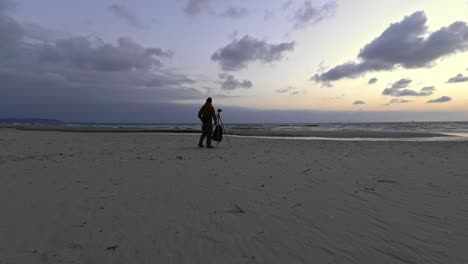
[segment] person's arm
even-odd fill
[[[198,113],[198,117],[202,122],[202,109],[201,107]]]

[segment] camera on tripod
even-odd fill
[[[217,109],[217,111],[218,113],[224,111],[221,109]]]

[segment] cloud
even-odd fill
[[[452,98],[447,96],[443,96],[441,97],[436,99],[430,100],[426,103],[443,103],[448,102],[452,100]]]
[[[46,45],[40,48],[39,59],[41,63],[68,66],[72,66],[77,68],[104,71],[129,71],[135,69],[141,69],[146,70],[163,65],[161,59],[172,57],[172,53],[168,51],[164,51],[159,48],[146,48],[140,45],[129,38],[119,38],[116,45],[105,43],[96,43],[84,37],[75,37],[71,38],[58,40],[51,45]]]
[[[389,104],[393,104],[406,103],[412,102],[412,100],[400,99],[392,99],[389,103]]]
[[[229,18],[234,19],[239,19],[247,16],[249,12],[248,11],[246,8],[234,7],[228,7],[225,11],[219,14],[220,16]]]
[[[294,25],[296,29],[304,28],[310,25],[314,25],[327,18],[334,16],[337,8],[337,2],[334,0],[329,0],[322,6],[318,8],[313,7],[310,1],[306,1],[303,6],[295,11],[294,16]]]
[[[294,89],[294,88],[290,86],[286,88],[281,88],[275,91],[277,93],[281,93],[281,94],[289,92]]]
[[[362,105],[366,104],[366,102],[361,100],[357,100],[353,102],[353,105]]]
[[[371,78],[370,80],[369,78],[368,84],[370,85],[374,84],[378,82],[378,79],[376,78]]]
[[[198,85],[191,77],[165,67],[163,61],[171,57],[171,53],[157,47],[146,47],[129,38],[121,38],[115,43],[78,36],[63,38],[53,40],[50,36],[45,37],[40,34],[46,34],[47,30],[28,30],[4,12],[0,12],[0,33],[2,37],[0,53],[0,80],[2,84],[2,92],[9,96],[0,96],[0,103],[3,113],[13,116],[20,115],[35,116],[40,113],[42,117],[54,116],[61,117],[67,116],[91,120],[94,114],[90,109],[106,112],[107,117],[130,116],[122,109],[139,109],[140,105],[150,105],[149,109],[159,109],[156,105],[164,105],[168,111],[177,109],[180,104],[174,103],[183,100],[201,99],[206,96],[194,88]]]
[[[468,82],[468,76],[464,76],[463,74],[459,74],[456,76],[451,78],[446,82],[451,83],[453,83]]]
[[[397,81],[391,85],[391,87],[384,89],[382,93],[384,95],[388,95],[397,97],[406,96],[428,96],[432,95],[435,90],[434,86],[423,87],[419,92],[413,90],[407,89],[402,89],[407,87],[411,84],[412,80],[404,78]]]
[[[389,102],[392,104],[397,103],[405,103],[412,102],[412,100],[398,99],[393,99]]]
[[[407,103],[412,102],[411,100],[401,99],[393,99],[391,100],[390,101],[390,102],[386,104],[383,105],[388,106],[390,106],[392,104],[396,104]]]
[[[186,5],[184,9],[184,11],[187,15],[192,16],[196,16],[210,9],[209,8],[209,7],[211,0],[188,0]]]
[[[276,44],[270,44],[265,41],[262,41],[246,35],[240,40],[236,39],[226,46],[218,50],[211,56],[211,60],[219,63],[222,69],[226,71],[237,71],[246,68],[249,63],[252,62],[257,61],[261,63],[270,63],[281,60],[284,52],[293,50],[296,42],[287,42]]]
[[[251,81],[247,80],[241,80],[243,81],[236,79],[233,75],[222,73],[224,74],[219,74],[219,79],[220,79],[219,83],[221,84],[221,89],[224,90],[233,90],[241,88],[250,88],[254,85]]]
[[[409,69],[414,68],[431,67],[437,59],[468,50],[468,25],[464,22],[459,21],[433,32],[429,32],[426,24],[427,20],[425,13],[421,11],[412,14],[406,17],[400,22],[392,24],[378,37],[361,49],[358,55],[359,62],[348,62],[337,66],[324,73],[317,74],[311,78],[316,81],[326,83],[339,80],[345,78],[356,78],[368,72],[387,70],[392,70],[398,67],[408,68]]]
[[[184,11],[186,15],[194,17],[202,14],[207,13],[213,16],[223,17],[233,19],[239,19],[247,16],[249,13],[247,9],[242,7],[235,7],[231,6],[220,12],[213,10],[211,6],[212,0],[188,0],[184,8]]]
[[[393,84],[392,83],[391,89],[396,89],[405,88],[409,86],[409,85],[412,81],[412,80],[404,78],[402,79],[401,79]]]
[[[275,92],[280,94],[284,94],[288,93],[290,95],[295,95],[299,94],[299,92],[296,87],[292,86],[289,86],[285,88],[281,88],[275,91]]]
[[[108,7],[108,9],[112,14],[121,19],[122,19],[129,25],[136,28],[144,28],[143,24],[137,16],[131,11],[127,8],[121,5],[115,4],[112,5]]]
[[[325,98],[328,100],[337,100],[342,98],[346,95],[345,94],[341,94],[341,95],[333,97]]]
[[[20,44],[23,38],[23,30],[20,24],[19,24],[12,18],[6,13],[11,10],[13,3],[5,0],[0,0],[0,34],[1,38],[0,43],[0,59],[15,56],[18,51],[17,48]]]
[[[396,97],[409,96],[429,96],[433,94],[435,90],[435,86],[429,86],[427,87],[423,87],[419,92],[412,90],[408,89],[394,88],[387,88],[383,90],[382,94],[384,95],[388,95]]]

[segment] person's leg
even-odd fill
[[[214,125],[211,124],[207,125],[206,137],[207,139],[207,147],[211,146],[211,142],[213,130],[213,126]]]
[[[204,139],[206,136],[205,132],[204,134],[203,132],[200,137],[198,145],[199,147],[203,147],[203,143]]]
[[[202,133],[200,137],[198,146],[201,147],[203,147],[203,142],[205,138],[207,135],[205,127],[205,125],[202,125]]]

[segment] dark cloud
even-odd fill
[[[218,62],[223,70],[228,71],[236,71],[247,67],[248,63],[256,61],[263,63],[271,63],[282,59],[284,52],[294,50],[295,42],[286,42],[278,44],[270,44],[265,41],[259,40],[247,35],[240,40],[236,39],[226,46],[218,50],[211,56],[211,60]]]
[[[231,6],[227,8],[223,11],[219,11],[213,10],[211,6],[212,0],[188,0],[186,6],[185,4],[184,11],[186,15],[192,16],[196,16],[202,14],[207,13],[213,16],[223,17],[233,19],[239,19],[247,16],[249,13],[248,9],[241,7],[237,7]]]
[[[345,94],[341,94],[341,95],[333,97],[325,98],[328,100],[337,100],[342,98],[346,95]]]
[[[282,93],[287,93],[294,89],[294,88],[290,86],[290,87],[285,88],[281,88],[275,91],[277,93],[284,94]]]
[[[337,8],[337,2],[334,0],[329,0],[322,6],[317,8],[312,6],[311,1],[306,1],[303,6],[295,11],[294,16],[294,21],[295,25],[294,25],[296,29],[307,27],[305,26],[316,24],[321,21],[327,18],[334,16]]]
[[[391,89],[396,89],[405,88],[409,86],[409,85],[412,81],[412,80],[404,78],[402,79],[401,79],[393,84],[392,83]]]
[[[400,99],[393,99],[389,102],[393,104],[396,103],[405,103],[412,102],[412,100]]]
[[[144,28],[143,24],[140,20],[132,11],[125,7],[121,5],[115,4],[112,5],[108,7],[108,9],[112,14],[121,19],[122,19],[129,25],[136,28]]]
[[[296,87],[292,86],[287,86],[289,87],[279,89],[274,92],[281,94],[285,94],[288,93],[290,95],[295,95],[299,94],[299,92]]]
[[[96,43],[84,37],[75,37],[73,38],[57,40],[54,44],[42,47],[39,58],[42,63],[61,64],[66,66],[69,65],[80,68],[103,71],[127,71],[135,69],[149,69],[162,66],[162,59],[171,57],[172,53],[158,48],[147,48],[140,45],[129,38],[119,38],[116,45],[105,43]]]
[[[219,74],[219,77],[220,81],[219,81],[222,90],[233,90],[241,88],[250,88],[254,85],[251,81],[247,80],[241,80],[243,81],[236,79],[233,75],[222,73],[224,74]]]
[[[432,95],[435,90],[435,86],[423,87],[419,92],[412,90],[408,89],[404,89],[402,88],[406,88],[411,84],[412,80],[404,78],[399,80],[394,83],[388,88],[384,89],[382,93],[384,95],[388,95],[397,97],[406,96],[428,96]]]
[[[4,13],[0,13],[0,33],[2,37],[0,53],[0,80],[3,93],[9,96],[0,96],[0,104],[3,110],[2,115],[26,115],[37,116],[40,112],[42,117],[56,116],[62,118],[68,114],[72,118],[77,118],[80,114],[83,119],[93,120],[93,113],[89,113],[90,109],[101,110],[107,113],[109,118],[116,117],[123,109],[112,109],[113,106],[125,106],[129,109],[136,109],[141,105],[153,105],[153,109],[159,109],[156,105],[172,106],[171,110],[175,110],[179,105],[176,101],[202,98],[206,96],[194,88],[196,81],[185,75],[165,68],[162,60],[171,56],[171,53],[156,47],[146,47],[128,38],[121,38],[115,43],[107,43],[98,39],[91,39],[80,36],[53,40],[49,37],[40,36],[43,30],[28,30]]]
[[[234,19],[239,19],[247,16],[249,12],[248,11],[246,8],[236,7],[228,7],[225,11],[219,14],[220,16],[229,18]]]
[[[374,84],[378,82],[378,79],[376,78],[371,78],[370,80],[369,78],[368,84],[370,85]]]
[[[212,0],[188,0],[186,5],[184,9],[184,11],[187,15],[194,16],[198,15],[209,10],[209,5],[211,1]]]
[[[401,99],[392,99],[387,105],[393,104],[397,104],[406,103],[412,102],[411,100]]]
[[[430,100],[426,103],[443,103],[448,102],[452,100],[452,98],[447,96],[443,96],[441,97],[436,99]]]
[[[26,41],[40,42],[47,43],[52,43],[56,41],[56,40],[60,38],[64,38],[68,37],[67,33],[51,30],[43,27],[37,24],[31,23],[22,22],[21,24],[21,28],[23,35]]]
[[[10,57],[16,55],[17,49],[21,42],[23,38],[23,29],[15,20],[8,16],[7,12],[11,10],[13,3],[10,1],[4,0],[0,0],[0,59]]]
[[[369,72],[387,70],[392,70],[397,67],[410,68],[430,67],[438,59],[457,53],[466,51],[468,48],[468,25],[464,22],[459,21],[453,23],[434,32],[429,32],[426,25],[427,19],[424,12],[420,11],[406,17],[400,22],[392,24],[378,37],[361,49],[360,53],[358,54],[359,62],[348,62],[337,66],[324,73],[315,75],[312,79],[316,81],[325,83],[338,80],[345,78],[354,78]]]
[[[357,100],[353,102],[353,105],[363,105],[367,103],[361,100]]]
[[[387,88],[383,90],[382,94],[384,95],[388,95],[396,97],[409,96],[429,96],[433,94],[435,90],[435,86],[430,86],[428,87],[423,87],[419,92],[412,90],[408,89],[396,88]]]
[[[459,74],[456,76],[451,78],[446,82],[451,83],[453,83],[468,82],[468,76],[464,76],[463,74]]]
[[[152,74],[147,80],[144,84],[144,86],[149,87],[156,87],[175,88],[183,86],[190,86],[196,83],[196,81],[182,74],[179,74],[167,72],[153,72]]]
[[[391,70],[391,65],[384,64],[377,62],[367,62],[359,63],[350,62],[337,66],[326,72],[321,74],[314,75],[311,79],[317,82],[321,82],[328,86],[332,86],[330,84],[331,81],[335,81],[343,78],[348,77],[354,78],[362,75],[362,73],[370,71],[387,70]]]

